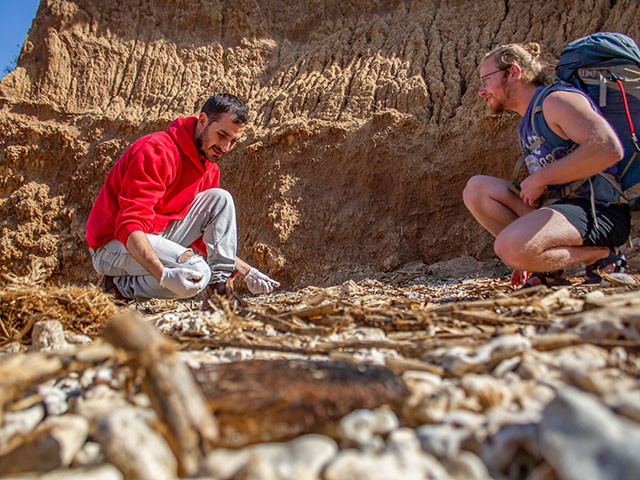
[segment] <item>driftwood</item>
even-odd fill
[[[150,399],[154,409],[167,428],[164,434],[178,461],[179,470],[182,475],[192,475],[196,473],[199,465],[218,439],[218,428],[214,417],[209,410],[203,397],[188,368],[178,360],[173,344],[156,331],[154,327],[135,317],[131,314],[125,314],[112,320],[105,330],[104,335],[114,346],[124,349],[130,354],[133,364],[144,370],[143,389]]]
[[[256,442],[285,440],[307,432],[329,432],[338,420],[351,411],[362,408],[369,409],[384,405],[398,411],[408,392],[401,378],[385,367],[359,364],[347,361],[309,361],[287,360],[264,361],[256,360],[206,366],[196,371],[195,375],[220,426],[221,436],[220,444],[226,446],[238,446]]]

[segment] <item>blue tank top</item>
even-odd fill
[[[526,157],[525,162],[530,174],[566,156],[579,146],[571,140],[562,139],[552,131],[540,113],[541,120],[546,125],[545,132],[539,132],[544,136],[546,141],[539,146],[530,154]],[[522,148],[526,149],[538,139],[533,127],[531,117],[534,113],[534,106],[540,93],[547,86],[543,85],[537,88],[530,104],[518,127],[518,131]],[[598,203],[606,203],[617,202],[620,196],[616,189],[600,175],[594,175],[591,179],[591,183],[594,187],[595,199]],[[598,107],[588,95],[576,88],[566,83],[558,83],[553,86],[545,96],[552,91],[567,91],[579,93],[587,99],[594,111],[600,114]],[[590,198],[590,186],[588,181],[574,192],[576,197]],[[604,171],[613,175],[617,174],[618,164],[616,163]],[[559,189],[568,184],[552,185],[547,188],[554,190]],[[536,122],[536,126],[540,131],[539,124]]]

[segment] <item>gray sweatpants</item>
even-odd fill
[[[235,267],[235,260],[237,249],[236,214],[232,196],[223,189],[216,188],[204,191],[197,195],[191,208],[184,219],[172,222],[167,229],[157,234],[146,234],[157,256],[166,267],[178,267],[192,269],[197,276],[204,276],[208,281],[204,284],[223,281],[231,275]],[[151,298],[175,299],[180,297],[161,285],[146,269],[135,260],[120,241],[114,239],[91,252],[93,266],[99,274],[113,276],[115,285],[125,297],[142,301]],[[178,260],[192,242],[196,240],[202,235],[207,251],[207,259],[197,255],[179,263]]]

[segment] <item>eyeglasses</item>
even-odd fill
[[[499,69],[486,74],[480,77],[480,88],[486,88],[486,78],[499,72],[510,68],[512,66],[510,65],[503,67]]]

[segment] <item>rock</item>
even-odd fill
[[[223,311],[216,308],[215,310],[204,312],[189,312],[175,313],[171,312],[163,314],[156,322],[156,326],[160,332],[167,335],[186,336],[209,336],[214,333],[221,323],[228,323]]]
[[[58,470],[47,473],[39,473],[31,475],[9,476],[3,476],[1,480],[122,480],[123,477],[120,471],[112,465],[102,465],[97,467],[89,468],[70,469],[64,470]]]
[[[31,335],[31,346],[32,350],[41,351],[46,351],[65,350],[71,347],[67,342],[64,333],[64,329],[61,322],[57,320],[42,320],[34,324]]]
[[[341,419],[338,425],[338,433],[342,439],[355,444],[362,449],[367,450],[374,450],[385,445],[380,435],[385,435],[399,427],[399,422],[395,413],[387,409],[381,408],[372,411],[363,409],[357,410],[349,414]]]
[[[142,419],[138,411],[130,408],[121,408],[110,413],[101,420],[95,435],[96,440],[100,443],[104,455],[107,460],[121,471],[126,479],[149,480],[175,479],[177,475],[177,462],[171,450],[163,437],[148,426],[147,422]]]
[[[479,438],[480,456],[491,472],[506,472],[515,463],[515,459],[519,457],[518,462],[525,462],[530,463],[532,467],[538,464],[541,459],[536,436],[537,432],[536,423],[520,424],[511,423],[504,426],[496,433],[485,438]],[[523,455],[526,459],[522,459]]]
[[[42,397],[46,409],[47,415],[60,415],[66,413],[68,410],[68,405],[66,400],[67,396],[61,389],[54,386],[48,386],[44,385],[38,387],[38,392]]]
[[[376,454],[349,449],[341,450],[333,461],[325,468],[323,480],[421,480],[426,478],[436,480],[447,480],[451,478],[444,467],[434,458],[421,450],[419,442],[412,430],[406,429],[399,429],[392,433],[385,451]]]
[[[30,408],[16,412],[5,412],[2,427],[0,430],[0,453],[4,450],[11,438],[17,435],[25,435],[33,430],[44,417],[44,408],[40,403]]]
[[[88,440],[76,454],[73,460],[72,465],[75,467],[92,467],[104,463],[104,457],[101,450],[100,444]]]
[[[207,456],[204,469],[200,472],[200,476],[216,479],[244,479],[265,480],[269,479],[280,480],[312,480],[319,479],[322,468],[337,453],[338,448],[334,440],[325,436],[314,434],[309,434],[297,438],[287,443],[268,443],[258,444],[237,450],[221,449],[214,450]]]
[[[311,434],[302,436],[284,444],[261,444],[247,448],[249,454],[247,463],[234,478],[252,480],[320,480],[322,469],[327,462],[335,456],[338,450],[336,443],[329,437]]]
[[[447,458],[455,458],[459,455],[462,443],[466,438],[470,436],[470,431],[463,428],[456,428],[455,426],[447,424],[427,424],[417,428],[416,433],[424,450],[440,459]]]
[[[119,394],[105,385],[98,385],[88,391],[82,396],[76,399],[73,403],[73,412],[87,418],[91,423],[91,431],[93,432],[102,419],[115,410],[129,406],[129,403]]]
[[[24,442],[16,446],[11,450],[0,457],[0,471],[9,474],[36,471],[41,471],[45,472],[68,466],[87,438],[88,430],[88,422],[82,417],[70,414],[59,417],[50,417],[40,424],[33,434],[26,437]]]
[[[471,352],[465,347],[454,347],[440,353],[439,358],[436,354],[432,354],[441,365],[448,371],[455,375],[459,376],[469,372],[477,372],[486,369],[492,369],[504,360],[521,354],[531,348],[531,341],[523,336],[517,335],[503,335],[485,344],[480,346]]]
[[[540,423],[538,436],[543,457],[554,469],[561,478],[569,480],[599,479],[636,480],[640,471],[640,424],[615,414],[601,403],[597,398],[571,387],[565,387],[558,390],[556,397],[543,412],[543,417]]]
[[[241,449],[218,449],[214,450],[208,454],[204,462],[202,469],[199,473],[199,477],[209,478],[216,480],[225,480],[230,479],[246,465],[249,459],[250,454],[249,447]]]
[[[478,456],[468,451],[462,451],[454,458],[448,458],[443,460],[443,464],[453,479],[460,480],[490,480],[491,478],[486,466]]]
[[[92,338],[86,335],[80,334],[65,330],[64,335],[65,340],[70,344],[75,345],[86,345],[94,341]]]

